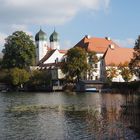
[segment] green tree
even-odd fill
[[[31,40],[31,36],[27,35],[25,32],[21,31],[17,31],[15,32],[11,35],[6,38],[6,42],[4,46],[5,48],[3,50],[3,59],[2,66],[5,68],[12,68],[16,67],[21,68],[26,68],[26,67],[34,64],[35,62],[35,48],[32,38]]]
[[[138,38],[135,42],[134,50],[133,57],[130,62],[129,65],[130,68],[133,73],[140,78],[140,36],[138,36]]]
[[[91,70],[91,64],[90,66],[87,60],[88,56],[88,52],[85,52],[87,51],[79,47],[75,47],[70,49],[69,49],[66,56],[66,62],[64,59],[63,63],[62,68],[61,66],[62,72],[66,75],[66,79],[70,81],[72,81],[76,79],[78,82],[79,80],[87,71],[88,69],[89,71],[89,67]],[[90,58],[94,57],[92,55],[94,54],[92,53],[89,55],[93,57]]]
[[[129,68],[129,64],[130,63],[126,62],[123,64],[119,64],[119,66],[118,66],[120,71],[120,75],[121,74],[123,79],[127,82],[131,79],[133,75],[132,74],[131,70]]]
[[[49,70],[35,70],[31,72],[31,74],[30,81],[28,83],[29,87],[36,89],[36,88],[39,89],[40,89],[50,86],[51,82],[51,74],[47,71]]]
[[[15,86],[22,87],[23,85],[24,84],[28,81],[30,76],[29,72],[28,72],[24,69],[14,68],[10,70],[10,74],[11,84]]]
[[[1,69],[0,67],[0,82],[10,84],[10,79],[9,70],[7,69]]]

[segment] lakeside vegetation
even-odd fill
[[[35,59],[35,51],[32,47],[36,48],[32,43],[32,39],[28,37],[21,36],[21,34],[27,36],[22,32],[15,32],[12,36],[8,37],[5,45],[4,54],[3,60],[0,61],[1,66],[0,75],[0,82],[5,83],[9,85],[10,90],[21,90],[23,89],[27,91],[47,91],[51,89],[51,74],[46,70],[39,70],[31,71],[28,66],[34,65]],[[112,78],[116,76],[116,70],[112,69],[108,70],[109,74],[107,72],[108,82],[104,84],[106,88],[112,89],[126,95],[126,103],[121,106],[122,119],[124,122],[126,118],[129,123],[129,127],[136,129],[140,134],[140,126],[139,120],[140,114],[139,110],[140,106],[140,99],[134,100],[134,98],[127,100],[131,94],[131,97],[135,96],[135,93],[140,94],[140,81],[128,82],[131,77],[133,72],[140,77],[140,48],[140,37],[136,42],[136,46],[134,48],[135,51],[134,56],[130,64],[120,64],[119,68],[123,77],[126,82],[117,83],[111,82]],[[70,105],[58,105],[54,106],[42,105],[23,105],[21,106],[10,107],[7,111],[9,113],[13,113],[18,116],[30,113],[38,113],[44,111],[52,110],[56,111],[81,112],[86,112],[92,119],[94,118],[93,126],[98,124],[100,127],[102,124],[98,118],[99,112],[96,108],[92,106]],[[65,81],[69,83],[74,83],[78,81],[83,75],[86,71],[90,72],[95,70],[93,65],[88,65],[86,60],[87,56],[84,50],[78,48],[74,48],[69,50],[67,55],[68,59],[64,63],[62,66],[62,70],[66,75]],[[115,108],[112,107],[110,111],[101,112],[106,114],[109,113],[109,115],[114,117],[114,118],[118,115]],[[98,60],[95,53],[91,53],[89,52],[88,56],[90,60],[95,61],[91,63],[96,63]],[[25,40],[21,38],[29,39],[29,44]],[[30,45],[31,49],[28,48]],[[131,70],[129,70],[129,65]]]
[[[54,106],[52,105],[48,106],[50,105],[20,105],[22,106],[8,107],[10,108],[6,111],[9,112],[14,112],[18,114],[21,113],[30,113],[28,112],[33,113],[43,111],[51,110],[58,111],[86,111],[90,113],[99,114],[99,112],[98,108],[95,108],[95,106],[90,106],[92,105],[87,106],[79,105],[54,105]]]
[[[35,65],[35,46],[33,42],[32,37],[26,34],[25,32],[21,31],[17,31],[10,35],[6,38],[6,42],[4,46],[3,53],[4,55],[2,60],[0,60],[0,82],[2,83],[6,83],[12,91],[13,90],[26,90],[37,91],[44,90],[50,91],[51,89],[52,83],[51,74],[49,70],[36,70],[32,71],[30,70],[30,66]],[[87,52],[83,49],[78,47],[74,47],[74,48],[69,49],[66,55],[66,62],[64,57],[64,59],[61,68],[64,74],[66,75],[64,79],[65,83],[71,83],[73,84],[77,82],[82,78],[86,72],[90,75],[91,71],[96,71],[96,70],[93,64],[95,64],[99,61],[97,57],[95,52]],[[118,67],[123,78],[126,82],[118,83],[111,82],[112,78],[117,76],[117,71],[113,67],[107,70],[106,72],[106,76],[108,80],[106,84],[104,85],[108,85],[107,88],[113,89],[124,90],[122,89],[133,90],[139,90],[139,82],[128,82],[132,77],[132,72],[135,73],[140,79],[140,35],[136,41],[134,48],[134,54],[133,58],[130,63],[120,64]],[[88,64],[87,59],[87,57],[89,62]]]

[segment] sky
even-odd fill
[[[49,37],[54,30],[59,33],[61,49],[67,49],[71,47],[81,40],[85,35],[89,35],[92,37],[99,37],[103,38],[105,37],[109,37],[113,40],[120,45],[124,47],[133,47],[136,39],[140,33],[140,0],[0,0],[0,51],[3,49],[5,38],[13,33],[14,31],[21,30],[26,32],[34,37],[37,32],[41,29],[46,33],[49,41]]]

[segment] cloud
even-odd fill
[[[3,46],[5,42],[5,39],[7,35],[5,34],[0,33],[0,52],[3,48]]]
[[[26,25],[18,24],[12,24],[11,27],[10,27],[12,32],[17,31],[17,30],[26,32],[27,34],[32,35],[32,32],[29,31],[27,26]]]
[[[0,33],[0,42],[4,43],[4,40],[6,36],[6,34],[4,34]]]
[[[135,43],[135,39],[131,38],[128,38],[124,40],[116,39],[113,40],[118,44],[123,47],[129,47],[133,48]]]
[[[37,24],[63,24],[71,20],[77,15],[79,11],[83,10],[87,10],[89,9],[94,11],[95,10],[101,10],[107,8],[109,4],[109,0],[50,0],[35,0],[37,1],[31,0],[0,0],[1,3],[4,3],[0,5],[0,18],[3,19],[1,22],[15,24],[15,23],[20,24],[28,24],[32,23]]]
[[[109,5],[110,0],[0,0],[0,20],[1,18],[0,27],[0,32],[1,30],[0,37],[0,45],[4,43],[5,34],[6,36],[17,30],[23,30],[30,34],[32,32],[28,31],[28,27],[32,25],[61,25],[66,23],[70,21],[79,13],[84,10],[89,11],[87,10],[97,11],[107,9]]]
[[[27,26],[24,25],[12,24],[8,29],[11,31],[9,32],[13,32],[18,30],[22,30],[28,34],[31,35],[33,34],[28,30]],[[4,47],[5,40],[9,35],[5,33],[0,33],[0,53]]]

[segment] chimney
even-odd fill
[[[105,37],[106,40],[111,40],[111,38],[109,37]]]
[[[109,47],[110,49],[114,50],[115,46],[114,48],[114,44],[110,44]]]
[[[90,35],[85,35],[86,38],[90,39]]]

